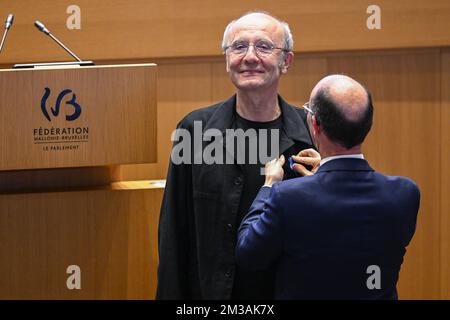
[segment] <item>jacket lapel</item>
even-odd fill
[[[306,126],[304,121],[294,107],[285,102],[283,98],[279,95],[279,104],[282,112],[283,122],[283,129],[280,135],[280,155],[293,145],[296,143],[293,141],[299,141],[312,146],[312,143],[307,126]]]

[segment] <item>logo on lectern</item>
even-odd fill
[[[72,93],[72,98],[64,104],[70,106],[73,110],[72,114],[66,115],[66,121],[73,121],[77,119],[81,114],[81,107],[76,101],[76,94],[71,91],[73,90],[67,89],[62,90],[57,97],[56,102],[54,107],[50,107],[51,114],[55,117],[58,117],[61,107],[61,102],[63,101],[64,97]],[[47,101],[50,95],[51,90],[46,86],[44,94],[41,100],[41,108],[42,112],[46,119],[50,122],[51,120],[47,107]]]
[[[46,87],[40,102],[41,111],[46,120],[51,123],[54,118],[61,117],[61,113],[65,118],[65,124],[56,126],[52,124],[43,125],[33,128],[33,144],[42,146],[42,151],[62,151],[79,150],[81,144],[89,142],[89,126],[86,125],[86,113],[80,124],[76,125],[72,124],[74,120],[76,120],[80,117],[82,110],[81,106],[76,102],[77,96],[71,89],[64,89],[56,97],[55,105],[51,106],[49,99],[51,92],[50,88]],[[46,122],[43,119],[39,122]]]

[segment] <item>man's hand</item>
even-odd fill
[[[301,151],[296,155],[291,158],[296,162],[293,164],[293,169],[298,173],[304,176],[310,176],[316,173],[319,168],[320,164],[321,158],[320,154],[314,149],[310,148],[311,149],[306,149]],[[303,164],[309,165],[313,169],[308,170]]]
[[[265,164],[265,176],[266,174],[265,182],[264,186],[271,186],[275,183],[283,180],[284,171],[282,167],[285,163],[285,159],[283,155],[281,155],[278,159],[274,159]]]

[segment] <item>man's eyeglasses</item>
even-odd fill
[[[288,50],[284,48],[276,47],[269,42],[265,41],[259,41],[254,44],[250,44],[247,42],[237,41],[226,47],[225,50],[226,51],[229,49],[231,53],[237,56],[243,56],[247,53],[250,46],[253,46],[255,51],[258,56],[267,56],[273,53],[274,50],[281,50],[288,53]]]
[[[314,111],[312,111],[310,107],[310,103],[308,102],[307,102],[302,106],[304,107],[302,107],[307,117],[308,112],[309,114],[310,112],[313,116],[315,114]]]

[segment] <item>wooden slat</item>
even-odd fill
[[[373,3],[381,7],[381,30],[368,30],[366,26],[368,2],[360,0],[320,0],[316,1],[298,0],[263,1],[257,0],[238,1],[200,0],[178,1],[137,0],[133,1],[119,0],[86,0],[70,1],[22,0],[18,1],[1,1],[0,12],[6,16],[10,12],[15,13],[16,17],[0,59],[0,64],[10,63],[67,60],[73,60],[59,46],[33,26],[35,19],[44,22],[51,32],[83,59],[99,60],[112,59],[139,59],[161,57],[217,56],[221,54],[220,44],[225,26],[232,20],[250,10],[259,9],[270,12],[289,22],[294,35],[295,51],[302,52],[340,50],[450,46],[450,3],[446,0],[380,0]],[[67,6],[77,4],[81,9],[81,30],[70,30],[66,28]]]
[[[118,180],[117,173],[119,166],[103,167],[84,167],[74,168],[52,169],[30,170],[0,171],[0,192],[3,193],[20,192],[20,193],[41,191],[46,190],[64,190],[76,188],[95,187],[103,187],[108,185],[112,182]]]
[[[137,180],[135,181],[123,181],[115,182],[111,184],[111,189],[114,190],[134,190],[155,189],[164,189],[166,180]]]
[[[450,299],[450,211],[450,126],[450,51],[448,50],[442,54],[441,95],[441,115],[440,119],[441,137],[440,150],[441,148],[441,182],[440,186],[441,220],[441,277],[441,299]],[[429,167],[434,164],[430,163]]]

